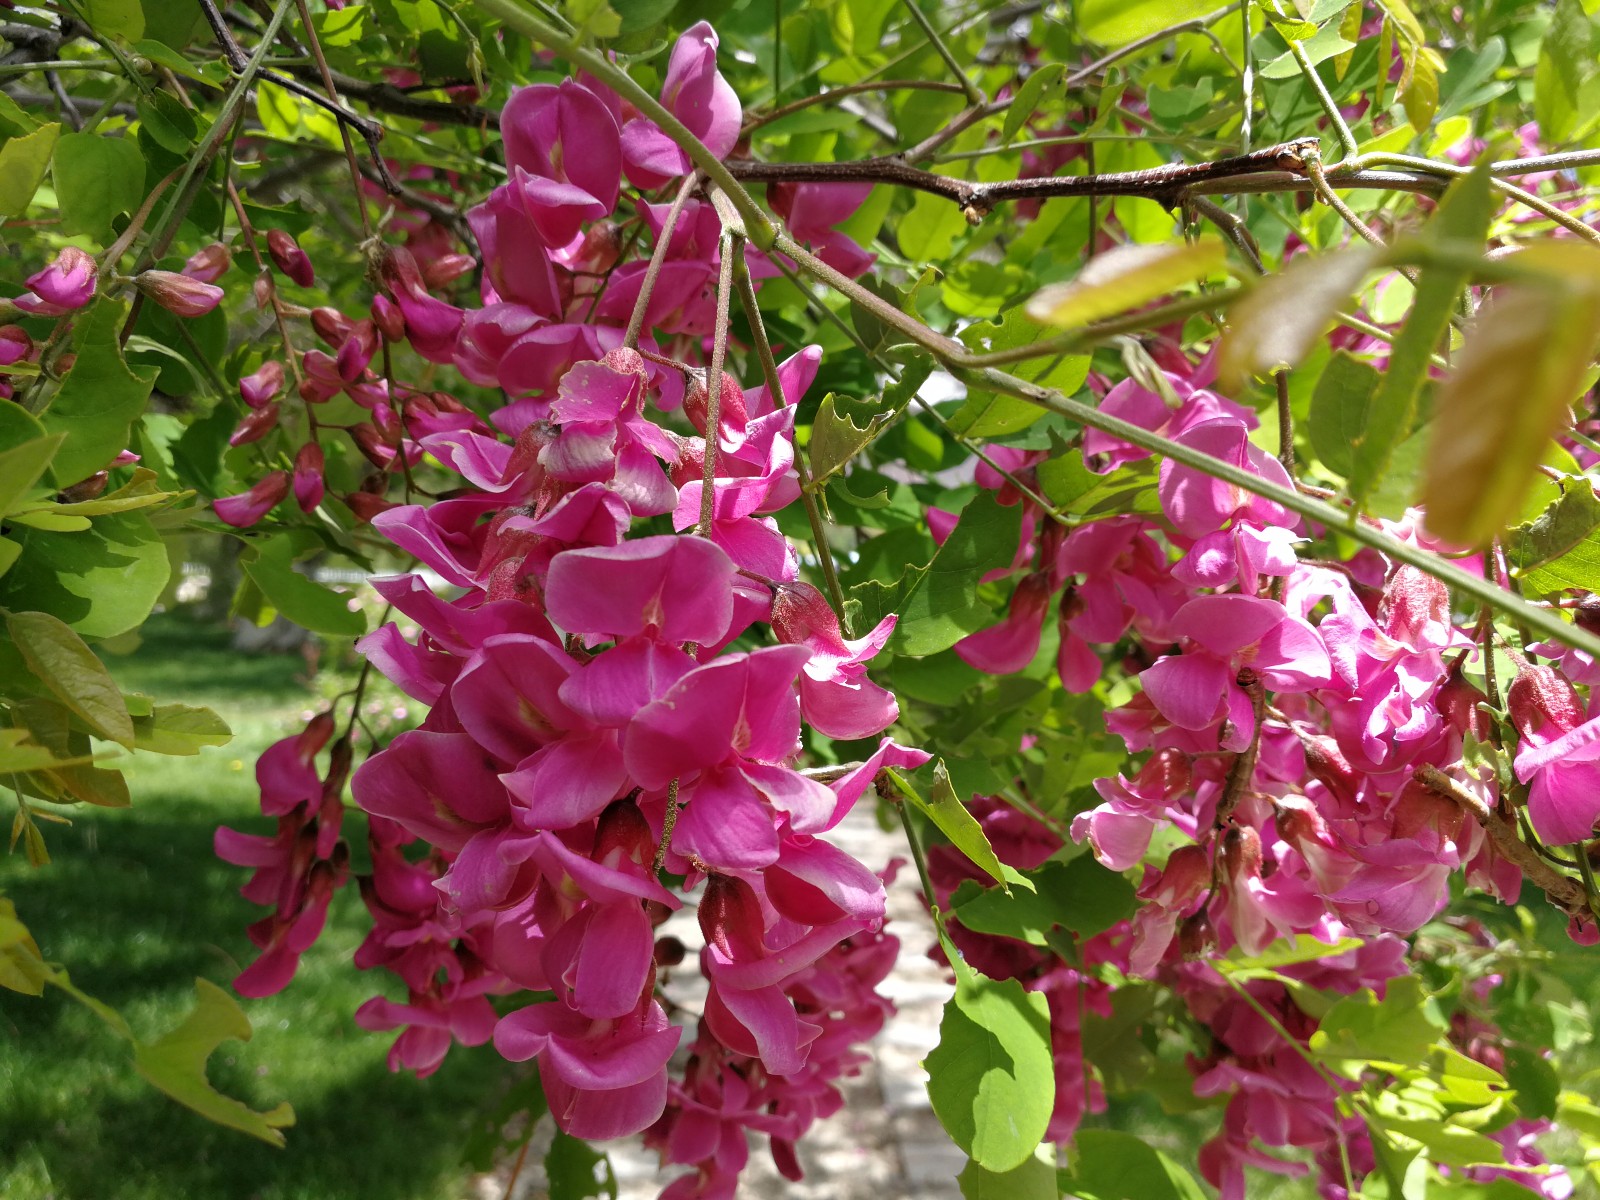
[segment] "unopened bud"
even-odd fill
[[[251,410],[237,427],[229,439],[230,446],[238,446],[258,441],[277,425],[280,414],[280,406],[276,403],[270,403],[260,408]]]
[[[311,287],[315,279],[313,267],[308,257],[291,235],[284,231],[273,229],[267,233],[267,247],[270,256],[279,269],[294,282],[303,287]]]
[[[426,285],[430,288],[442,288],[476,268],[476,259],[464,254],[445,254],[431,261],[423,269],[423,277]]]
[[[1540,665],[1528,665],[1523,667],[1507,690],[1507,703],[1513,723],[1524,737],[1539,736],[1542,741],[1549,741],[1575,728],[1584,722],[1583,706],[1572,684],[1556,668]]]
[[[683,403],[684,414],[697,431],[706,436],[709,419],[709,392],[706,371],[691,372]],[[726,371],[721,374],[719,425],[726,425],[742,429],[747,422],[747,413],[743,392],[734,376]]]
[[[1215,950],[1217,943],[1216,933],[1206,911],[1203,907],[1181,922],[1178,932],[1179,949],[1185,960],[1194,961],[1205,957]]]
[[[292,476],[292,486],[298,505],[303,512],[313,512],[322,501],[325,491],[324,469],[325,465],[324,453],[319,443],[312,441],[304,444],[296,454]]]
[[[213,284],[202,282],[182,273],[158,270],[145,270],[135,277],[134,282],[141,292],[162,307],[178,316],[192,318],[204,315],[217,307],[224,295],[223,289]]]
[[[406,334],[404,318],[399,308],[387,296],[379,295],[374,297],[371,307],[372,320],[385,339],[392,343],[404,341]]]
[[[190,257],[186,262],[182,270],[183,274],[202,283],[213,283],[230,268],[232,260],[231,251],[224,243],[216,242],[205,247]]]
[[[1223,849],[1224,865],[1229,876],[1234,878],[1259,876],[1263,859],[1261,840],[1259,834],[1253,827],[1233,825],[1228,828],[1223,839]]]
[[[283,363],[275,360],[269,360],[251,374],[241,378],[239,385],[240,394],[246,404],[253,408],[261,408],[273,399],[282,388],[284,375]]]
[[[336,350],[342,345],[352,330],[354,323],[340,311],[329,306],[319,306],[311,311],[310,320],[314,331],[325,344]]]

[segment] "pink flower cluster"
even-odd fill
[[[1420,768],[1437,768],[1492,807],[1501,802],[1495,782],[1464,765],[1464,745],[1491,737],[1481,691],[1463,673],[1478,652],[1471,630],[1455,621],[1445,586],[1411,566],[1392,566],[1368,550],[1343,563],[1301,562],[1294,547],[1311,532],[1278,506],[1168,459],[1159,468],[1159,514],[1111,517],[1063,532],[996,471],[981,467],[978,480],[1024,510],[1022,541],[1010,572],[1018,578],[1005,620],[956,645],[966,662],[995,674],[1021,670],[1034,659],[1052,606],[1061,632],[1057,671],[1068,690],[1087,691],[1103,675],[1099,647],[1119,646],[1140,690],[1105,719],[1143,766],[1094,783],[1101,802],[1073,819],[1070,832],[1112,870],[1144,873],[1132,922],[1083,946],[1087,974],[1023,943],[960,934],[958,944],[975,965],[1050,994],[1061,1083],[1052,1136],[1070,1136],[1087,1098],[1077,1041],[1081,1007],[1097,1012],[1108,996],[1097,967],[1160,980],[1174,988],[1215,1041],[1211,1058],[1193,1063],[1197,1095],[1230,1097],[1223,1130],[1206,1148],[1201,1167],[1228,1200],[1244,1195],[1244,1165],[1290,1170],[1260,1146],[1307,1146],[1317,1152],[1327,1195],[1341,1194],[1340,1147],[1366,1146],[1361,1122],[1339,1117],[1336,1092],[1202,961],[1212,951],[1258,954],[1282,937],[1365,938],[1363,949],[1316,963],[1317,986],[1349,994],[1407,972],[1402,940],[1444,909],[1452,877],[1513,903],[1523,880],[1461,804],[1420,781]],[[1587,840],[1600,817],[1600,725],[1559,666],[1526,662],[1506,693],[1512,722],[1522,741],[1514,761],[1533,831],[1552,845]],[[1276,483],[1288,483],[1284,468],[1248,440],[1255,417],[1208,389],[1205,365],[1167,373],[1175,403],[1129,380],[1108,391],[1101,408]],[[1004,860],[1033,866],[1055,848],[1050,833],[1008,808],[979,809]],[[1252,996],[1298,1039],[1317,1028],[1281,984],[1254,982]],[[1091,430],[1082,443],[1086,464],[1102,472],[1145,456],[1140,449]],[[947,849],[932,864],[941,899],[977,870]],[[1028,474],[1038,456],[994,447],[990,454],[1011,475]],[[1150,862],[1153,838],[1186,839],[1161,865]],[[1596,940],[1593,919],[1573,914],[1570,932],[1581,941]],[[1056,1003],[1051,989],[1057,976],[1072,983],[1071,1002]],[[1415,543],[1415,521],[1390,528]]]

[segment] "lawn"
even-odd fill
[[[252,1042],[225,1044],[212,1059],[211,1076],[217,1087],[262,1109],[289,1100],[298,1118],[282,1151],[210,1124],[145,1085],[131,1069],[126,1047],[87,1011],[55,991],[38,999],[0,991],[0,1195],[9,1200],[444,1200],[467,1194],[470,1171],[460,1160],[467,1126],[502,1085],[505,1064],[487,1047],[453,1051],[438,1074],[423,1083],[385,1068],[389,1035],[368,1034],[350,1020],[357,1005],[380,989],[395,995],[396,981],[355,970],[349,959],[364,933],[365,915],[353,885],[336,896],[326,932],[287,991],[267,1000],[241,1001],[256,1031]],[[135,654],[108,662],[125,688],[214,707],[236,731],[233,743],[185,760],[142,755],[128,770],[135,806],[126,811],[78,810],[73,827],[46,826],[53,863],[34,872],[19,854],[0,856],[0,889],[13,899],[47,958],[65,964],[80,987],[120,1009],[146,1039],[178,1024],[191,1005],[197,975],[225,986],[254,953],[243,930],[263,912],[236,895],[245,873],[212,857],[211,839],[219,822],[259,832],[269,825],[257,809],[252,767],[259,749],[291,731],[336,683],[306,684],[299,656],[243,657],[229,652],[226,632],[158,619]]]

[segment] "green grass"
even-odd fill
[[[389,1037],[359,1030],[350,1017],[360,1003],[380,990],[397,996],[399,983],[386,975],[358,972],[349,961],[367,923],[354,886],[336,895],[325,936],[304,958],[294,983],[276,998],[241,1001],[256,1031],[250,1043],[225,1043],[211,1060],[210,1077],[221,1090],[263,1109],[287,1099],[298,1115],[283,1151],[212,1125],[143,1083],[132,1070],[127,1047],[84,1008],[53,989],[38,999],[0,990],[0,1195],[9,1200],[440,1200],[464,1194],[469,1171],[459,1161],[467,1123],[500,1087],[505,1068],[489,1048],[454,1049],[437,1075],[424,1081],[386,1070]],[[257,808],[252,766],[259,749],[293,730],[322,693],[295,679],[305,668],[298,656],[241,657],[228,652],[226,632],[157,621],[136,654],[110,664],[125,688],[215,707],[236,731],[234,743],[185,760],[141,755],[128,770],[135,806],[125,812],[76,810],[72,827],[45,826],[54,862],[34,872],[18,854],[0,858],[0,889],[14,901],[47,958],[67,966],[78,986],[121,1010],[138,1034],[149,1039],[177,1024],[190,1009],[197,975],[225,986],[254,955],[244,927],[264,912],[236,895],[245,873],[213,857],[210,840],[218,823],[261,832],[270,825]]]

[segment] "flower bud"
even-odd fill
[[[1442,633],[1448,629],[1451,615],[1449,592],[1444,583],[1414,567],[1403,563],[1396,569],[1384,588],[1377,615],[1378,622],[1394,639],[1413,645],[1422,643],[1429,627]]]
[[[182,270],[183,274],[202,283],[213,283],[230,268],[232,260],[231,252],[225,244],[218,242],[209,245],[191,256],[186,262]]]
[[[277,267],[294,282],[303,287],[312,287],[315,277],[311,261],[292,236],[284,231],[275,229],[269,231],[266,239],[269,254]]]
[[[1521,669],[1507,691],[1507,701],[1512,721],[1524,738],[1537,738],[1541,743],[1550,741],[1582,724],[1584,720],[1583,706],[1572,684],[1553,667],[1529,664]]]
[[[377,494],[364,491],[358,491],[345,495],[344,502],[359,522],[367,525],[378,514],[394,507],[394,503]]]
[[[682,963],[686,955],[686,948],[680,939],[669,935],[656,940],[653,952],[655,964],[659,967],[671,967]]]
[[[0,326],[0,366],[8,366],[27,359],[33,351],[34,343],[29,334],[19,326],[10,324]]]
[[[456,253],[443,255],[429,262],[423,269],[423,279],[428,288],[442,288],[475,269],[477,264],[475,259],[468,255]]]
[[[1216,949],[1217,937],[1206,910],[1202,908],[1182,921],[1177,932],[1180,951],[1186,961],[1194,961],[1205,957]]]
[[[399,308],[386,296],[380,294],[374,297],[371,307],[371,318],[384,339],[392,343],[404,341],[406,335],[404,317]]]
[[[324,471],[325,463],[324,454],[319,443],[312,441],[303,445],[296,454],[292,476],[292,486],[297,503],[303,512],[313,512],[322,501],[325,491]]]
[[[362,423],[350,427],[348,432],[359,451],[375,466],[382,470],[387,471],[394,461],[395,451],[393,447],[386,445],[378,429],[370,423]]]
[[[1260,835],[1253,827],[1233,825],[1228,828],[1223,837],[1223,849],[1224,865],[1229,876],[1235,879],[1242,877],[1259,877],[1263,856]]]
[[[157,304],[178,316],[192,318],[204,315],[217,307],[224,295],[223,289],[213,284],[202,282],[182,273],[156,270],[146,270],[135,277],[134,281],[139,290]]]
[[[344,383],[354,383],[360,380],[373,356],[377,342],[377,332],[374,323],[369,320],[363,320],[354,324],[349,334],[339,348],[335,359],[337,372]]]
[[[246,404],[253,408],[261,408],[277,396],[283,385],[284,373],[283,364],[275,360],[269,360],[261,365],[255,372],[241,378],[239,385],[240,394]]]
[[[279,470],[266,475],[245,493],[213,500],[213,507],[219,519],[235,527],[242,528],[254,525],[286,496],[289,488],[289,477],[287,472]]]
[[[102,470],[62,490],[60,497],[63,503],[77,503],[93,499],[104,493],[109,481],[109,471]]]
[[[764,923],[759,899],[749,884],[732,876],[714,874],[708,877],[704,894],[698,910],[699,923],[707,943],[716,947],[727,957],[735,962],[759,959],[767,954],[764,945]]]
[[[271,306],[274,293],[273,285],[268,273],[264,271],[253,281],[252,288],[254,298],[258,310],[265,311]]]
[[[257,441],[263,437],[277,425],[280,414],[280,406],[276,403],[270,403],[260,408],[251,410],[241,422],[229,439],[230,446],[237,446]]]
[[[336,351],[344,342],[354,327],[354,322],[340,311],[330,306],[320,306],[313,309],[310,314],[310,321],[314,331],[323,343]]]
[[[1600,634],[1600,596],[1591,593],[1583,598],[1573,612],[1574,622],[1578,627],[1592,634]]]
[[[781,643],[800,644],[815,636],[829,646],[844,650],[839,621],[823,594],[811,584],[802,582],[784,582],[777,587],[773,597],[770,624]]]
[[[709,419],[709,392],[706,371],[693,371],[690,376],[683,403],[684,414],[697,431],[705,436]],[[748,420],[743,391],[735,377],[725,370],[721,376],[721,399],[718,417],[719,425],[742,429]]]
[[[1445,680],[1435,693],[1435,707],[1457,733],[1464,735],[1470,731],[1478,742],[1486,741],[1490,735],[1491,723],[1489,716],[1479,705],[1488,700],[1484,693],[1463,677],[1463,658],[1457,657],[1449,668]]]

